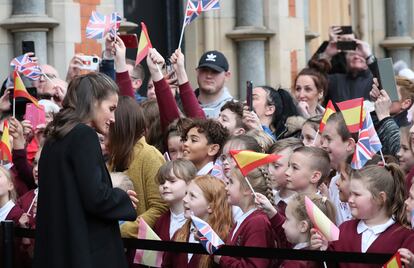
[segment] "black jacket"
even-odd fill
[[[39,187],[38,206],[34,263],[34,268],[74,267],[78,268],[107,267],[127,267],[119,228],[118,220],[136,220],[136,213],[127,194],[120,189],[112,188],[110,177],[105,165],[96,132],[89,126],[82,124],[77,124],[64,138],[57,140],[48,140],[43,149],[39,164]]]

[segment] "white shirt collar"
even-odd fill
[[[245,219],[255,211],[258,209],[255,208],[253,208],[251,209],[238,218],[236,222],[236,226],[234,230],[233,229],[232,238],[233,240],[234,235]]]
[[[376,235],[377,235],[383,232],[389,227],[395,223],[395,220],[391,217],[386,223],[377,225],[371,227],[367,226],[363,220],[360,220],[357,226],[357,233],[360,234],[364,232],[369,229],[370,230]]]
[[[209,173],[212,169],[214,167],[214,163],[212,161],[208,163],[200,169],[197,173],[197,175],[205,175],[209,174]]]
[[[309,247],[309,242],[302,242],[304,243],[299,243],[294,246],[293,249],[302,249],[308,247]]]
[[[15,204],[14,203],[12,200],[9,200],[4,206],[0,208],[0,221],[4,221],[9,213],[13,208]]]
[[[286,198],[282,198],[279,193],[279,191],[275,190],[273,190],[274,198],[276,206],[280,201],[282,201],[287,204],[290,200],[291,199],[296,195],[294,194],[293,194],[289,196]]]

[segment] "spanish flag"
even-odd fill
[[[259,153],[251,151],[243,150],[231,150],[230,153],[241,171],[241,172],[245,177],[252,170],[265,164],[274,162],[278,160],[281,156],[279,155]]]
[[[146,57],[148,53],[150,48],[152,48],[152,46],[148,33],[146,26],[142,21],[141,24],[141,32],[140,37],[137,54],[136,59],[136,64],[138,64]]]
[[[9,132],[9,127],[8,122],[6,119],[4,122],[3,128],[3,132],[0,143],[0,152],[1,152],[0,156],[0,160],[6,160],[10,162],[12,161],[11,146]]]
[[[346,124],[348,129],[351,133],[355,133],[359,131],[362,125],[363,107],[363,98],[355,98],[357,99],[352,99],[350,100],[337,103],[338,108],[340,109],[343,115]]]
[[[401,259],[400,253],[398,252],[382,267],[387,268],[402,268]]]
[[[134,258],[134,264],[142,264],[146,266],[157,267],[161,267],[163,256],[163,252],[158,251],[148,250],[137,249]],[[138,239],[142,239],[151,240],[161,241],[160,237],[158,236],[144,220],[143,218],[139,218],[138,229],[139,230],[138,235]]]
[[[13,78],[14,76],[14,98],[20,97],[25,98],[31,101],[37,108],[41,109],[41,108],[38,103],[37,99],[30,95],[27,91],[25,87],[21,78],[16,70],[14,72]]]
[[[319,133],[322,133],[327,122],[327,121],[332,114],[336,113],[336,110],[331,100],[329,100],[325,109],[325,110],[324,114],[320,123],[319,129]]]

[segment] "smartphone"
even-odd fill
[[[352,34],[353,34],[352,26],[340,26],[342,31],[341,30],[341,34],[340,32],[339,35]]]
[[[138,39],[136,34],[121,34],[119,36],[124,43],[125,47],[128,48],[138,48]]]
[[[384,58],[382,59],[378,59],[377,62],[378,73],[376,77],[377,77],[380,85],[380,89],[384,89],[387,93],[392,101],[394,102],[399,100],[396,82],[393,67],[393,63],[392,58]]]
[[[338,41],[336,44],[336,46],[338,50],[347,51],[355,50],[357,46],[357,45],[356,41]]]
[[[98,70],[99,64],[99,57],[95,56],[91,56],[83,55],[84,56],[80,56],[82,62],[82,66],[81,69],[84,70],[89,70],[94,71]]]
[[[246,81],[246,103],[249,108],[249,111],[253,111],[253,105],[252,101],[253,95],[252,97],[253,91],[253,82],[251,81]]]
[[[32,103],[27,103],[26,105],[26,109],[24,117],[25,120],[29,120],[30,121],[33,128],[36,128],[38,125],[47,123],[46,122],[45,117],[45,112],[43,106],[39,106],[42,108],[40,109],[37,107]]]
[[[27,54],[25,53],[31,52],[35,53],[35,46],[34,41],[22,41],[22,54]]]

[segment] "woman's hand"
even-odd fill
[[[80,74],[81,70],[81,69],[83,65],[82,61],[81,56],[83,56],[83,53],[77,53],[71,60],[69,63],[69,65],[66,77],[66,81],[69,83],[72,79]]]
[[[0,98],[0,112],[4,112],[9,111],[11,107],[11,103],[9,98],[11,89],[6,89],[3,94]]]
[[[379,121],[383,120],[385,118],[390,116],[390,108],[392,104],[392,103],[386,91],[385,90],[381,90],[379,96],[375,102],[375,110]]]
[[[374,77],[373,80],[372,88],[370,92],[370,99],[375,102],[381,94],[380,91],[379,86],[378,79]]]
[[[252,129],[264,130],[263,129],[260,120],[257,115],[253,111],[249,111],[247,106],[244,107],[244,108],[242,120],[249,130]]]
[[[308,103],[304,101],[300,101],[297,106],[299,112],[304,118],[308,118],[311,117],[311,112],[309,111],[309,107]]]
[[[128,194],[130,199],[131,199],[132,204],[135,210],[137,207],[137,205],[139,201],[136,197],[137,197],[137,196],[136,192],[132,190],[128,190],[127,193]]]

